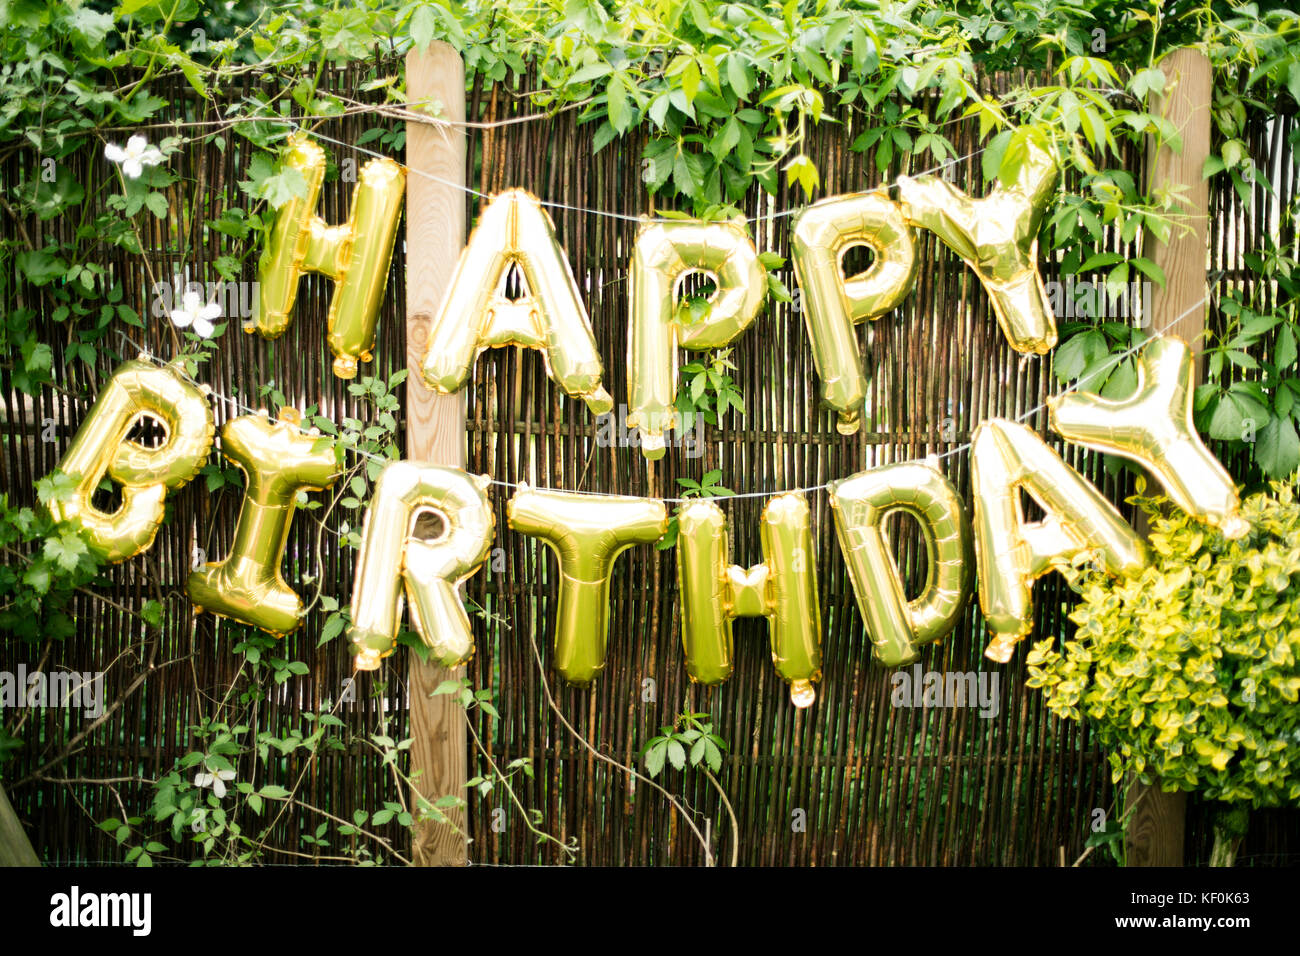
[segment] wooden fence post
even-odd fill
[[[407,325],[406,456],[411,460],[456,467],[465,466],[465,395],[437,395],[424,385],[420,372],[431,321],[450,280],[466,237],[465,193],[419,174],[427,172],[450,184],[465,184],[467,140],[462,129],[408,121],[406,136],[408,174],[406,206],[406,255]],[[464,668],[448,669],[424,663],[411,653],[409,673],[411,768],[418,791],[430,802],[446,795],[465,796],[467,735],[463,709],[449,696],[429,697],[443,680],[460,676]],[[451,45],[434,42],[424,51],[414,50],[406,56],[407,101],[414,103],[431,100],[441,103],[441,118],[457,123],[465,119],[465,82],[463,61]],[[429,823],[414,830],[411,862],[418,866],[464,866],[468,862],[467,841],[446,825]],[[458,829],[467,825],[463,813],[450,814]]]
[[[39,867],[41,864],[21,824],[7,797],[3,785],[0,785],[0,867]]]
[[[1144,237],[1143,254],[1162,268],[1166,278],[1165,288],[1153,287],[1144,311],[1153,332],[1173,323],[1165,332],[1187,340],[1199,362],[1205,322],[1207,295],[1206,269],[1207,251],[1208,185],[1201,172],[1210,149],[1212,81],[1210,63],[1203,52],[1186,48],[1169,53],[1158,65],[1166,76],[1165,91],[1153,111],[1170,120],[1181,139],[1181,152],[1151,143],[1147,151],[1151,188],[1183,188],[1185,222],[1191,229],[1176,228],[1167,243],[1156,240],[1149,232]],[[1184,858],[1186,792],[1163,793],[1157,782],[1149,786],[1134,781],[1129,801],[1141,799],[1131,818],[1126,836],[1126,863],[1131,866],[1183,866]]]

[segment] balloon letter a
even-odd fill
[[[432,323],[423,365],[423,377],[430,388],[450,395],[465,386],[477,356],[483,349],[514,345],[541,351],[549,377],[573,398],[583,400],[594,414],[604,414],[612,409],[612,400],[601,384],[603,370],[590,322],[569,264],[557,240],[552,222],[535,197],[520,189],[511,189],[494,198],[483,212],[459,260],[450,285]],[[525,296],[513,299],[505,293],[512,266],[528,288]]]
[[[1141,539],[1108,501],[1027,426],[1001,419],[991,419],[977,427],[972,443],[972,476],[975,503],[974,516],[980,606],[994,638],[984,655],[1003,664],[1010,659],[1016,643],[1032,631],[1032,581],[1050,571],[1057,562],[1068,562],[1087,553],[1099,557],[1109,574],[1136,575],[1146,564],[1146,551]],[[1024,520],[1020,496],[1022,489],[1032,495],[1047,515],[1041,522],[1028,523]]]

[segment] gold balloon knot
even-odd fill
[[[984,651],[984,656],[989,659],[1002,664],[1008,663],[1013,655],[1018,640],[1017,636],[1001,635],[996,635]]]
[[[648,459],[655,460],[662,458],[665,454],[666,446],[665,437],[661,434],[652,434],[642,431],[641,438],[641,446],[643,455]]]
[[[1245,518],[1235,514],[1224,518],[1220,524],[1220,530],[1226,539],[1235,540],[1245,536],[1249,532],[1251,525]]]
[[[803,679],[791,682],[790,687],[790,696],[792,704],[799,709],[804,709],[812,705],[816,698],[816,690],[811,681]]]
[[[300,411],[292,406],[282,406],[278,413],[278,420],[295,426],[299,425],[302,419]]]
[[[613,400],[609,393],[602,387],[597,387],[594,391],[584,397],[584,401],[592,413],[596,415],[603,415],[609,413],[613,407]]]
[[[356,377],[358,368],[358,362],[356,358],[349,356],[340,356],[333,361],[333,371],[336,377],[347,379],[351,379]]]
[[[355,666],[358,671],[373,671],[378,670],[381,664],[381,658],[378,653],[368,648],[359,651],[355,656]]]

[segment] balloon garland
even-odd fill
[[[934,459],[880,466],[827,485],[836,532],[876,660],[887,666],[905,665],[954,628],[977,576],[980,606],[993,637],[984,655],[1005,663],[1032,628],[1032,581],[1064,563],[1093,560],[1115,575],[1137,575],[1148,560],[1143,542],[1112,505],[1028,426],[997,418],[979,424],[971,441],[973,517]],[[1018,351],[1045,353],[1056,343],[1055,324],[1036,265],[1037,231],[1057,176],[1049,154],[1033,144],[1016,180],[976,201],[934,176],[898,179],[896,200],[885,190],[833,197],[802,210],[792,225],[792,254],[823,399],[845,435],[858,430],[867,387],[853,326],[886,315],[904,300],[916,277],[915,229],[929,229],[966,261],[986,290],[1007,342]],[[431,329],[421,373],[429,387],[450,394],[464,387],[480,351],[512,344],[540,350],[550,379],[598,415],[612,408],[588,314],[550,218],[536,197],[515,188],[492,199],[468,241]],[[412,626],[438,662],[453,667],[473,656],[473,631],[456,587],[482,566],[496,533],[486,489],[493,479],[450,468],[400,460],[385,465],[366,515],[353,588],[349,636],[359,669],[374,669],[394,651],[404,602],[410,605]],[[683,649],[690,679],[709,685],[728,679],[733,666],[732,620],[748,615],[768,618],[772,660],[798,708],[812,704],[821,666],[821,624],[810,508],[801,492],[773,493],[761,517],[762,562],[750,567],[730,564],[727,519],[714,501],[688,500],[678,512],[677,558]],[[173,365],[157,367],[143,356],[116,369],[58,466],[76,482],[73,493],[49,504],[54,518],[80,527],[95,554],[118,562],[149,548],[162,520],[165,495],[194,477],[211,451],[214,421],[204,393]],[[662,456],[675,400],[677,351],[729,345],[753,324],[764,301],[768,278],[742,222],[642,221],[632,250],[628,400],[646,458]],[[400,214],[405,170],[388,160],[363,167],[348,223],[328,227],[314,212],[326,166],[324,152],[306,136],[294,136],[286,160],[308,180],[308,195],[280,206],[269,238],[254,329],[272,338],[290,323],[301,273],[318,272],[335,281],[328,326],[335,374],[348,379],[369,359]],[[278,571],[299,492],[328,488],[339,475],[336,447],[284,408],[277,420],[246,414],[222,426],[222,451],[249,479],[230,555],[190,574],[187,590],[196,606],[282,635],[296,628],[303,605]],[[1069,441],[1128,458],[1146,467],[1180,507],[1233,539],[1247,533],[1236,488],[1194,430],[1191,350],[1175,337],[1157,336],[1141,347],[1136,393],[1116,402],[1082,391],[1049,398],[1050,426]],[[669,527],[665,500],[530,488],[520,483],[506,508],[510,529],[541,539],[558,557],[559,586],[553,663],[569,683],[587,687],[606,665],[611,572],[622,551],[658,541]],[[927,551],[927,580],[910,602],[881,524],[895,510],[919,521]],[[704,318],[686,322],[674,303],[679,280],[690,272],[705,272],[717,285]],[[841,259],[854,245],[872,248],[875,262],[861,275],[844,277]],[[164,440],[151,449],[126,438],[142,415],[160,424]],[[122,505],[109,515],[90,501],[105,476],[121,486]],[[442,518],[443,532],[434,541],[415,537],[415,519],[429,511]],[[1021,493],[1031,495],[1046,513],[1041,521],[1024,520]],[[512,271],[525,290],[508,295]]]

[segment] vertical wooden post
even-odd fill
[[[0,787],[0,867],[39,867],[41,864],[21,824],[9,801],[2,784]]]
[[[406,425],[407,457],[412,460],[455,467],[465,466],[465,395],[437,395],[424,385],[420,371],[432,318],[446,289],[466,238],[465,194],[460,190],[420,175],[426,172],[448,183],[465,184],[467,140],[462,129],[409,122],[406,131],[407,179],[406,218],[407,360]],[[422,662],[413,653],[410,657],[409,682],[411,733],[411,769],[419,792],[431,802],[445,795],[465,796],[467,736],[461,705],[447,696],[429,697],[443,680],[460,676],[464,668],[448,669]],[[434,42],[425,51],[413,50],[406,58],[406,96],[411,103],[433,100],[442,104],[441,118],[457,123],[465,119],[465,82],[463,62],[451,45]],[[414,830],[412,860],[416,866],[464,866],[467,862],[467,841],[445,825],[429,823]],[[457,827],[463,829],[466,822],[462,813],[451,815]]]
[[[1165,288],[1154,287],[1144,304],[1152,333],[1170,326],[1165,332],[1187,340],[1199,360],[1205,323],[1208,198],[1208,184],[1201,173],[1210,148],[1212,80],[1209,59],[1200,51],[1184,48],[1169,54],[1158,64],[1166,76],[1165,91],[1153,111],[1171,121],[1181,140],[1181,151],[1152,143],[1148,150],[1151,189],[1182,187],[1185,204],[1180,211],[1187,227],[1176,227],[1167,243],[1145,234],[1143,253],[1163,269],[1166,279]],[[1126,863],[1131,866],[1183,866],[1184,860],[1186,793],[1163,793],[1157,783],[1149,786],[1136,782],[1130,791],[1130,801],[1141,799],[1131,818],[1126,836]]]

